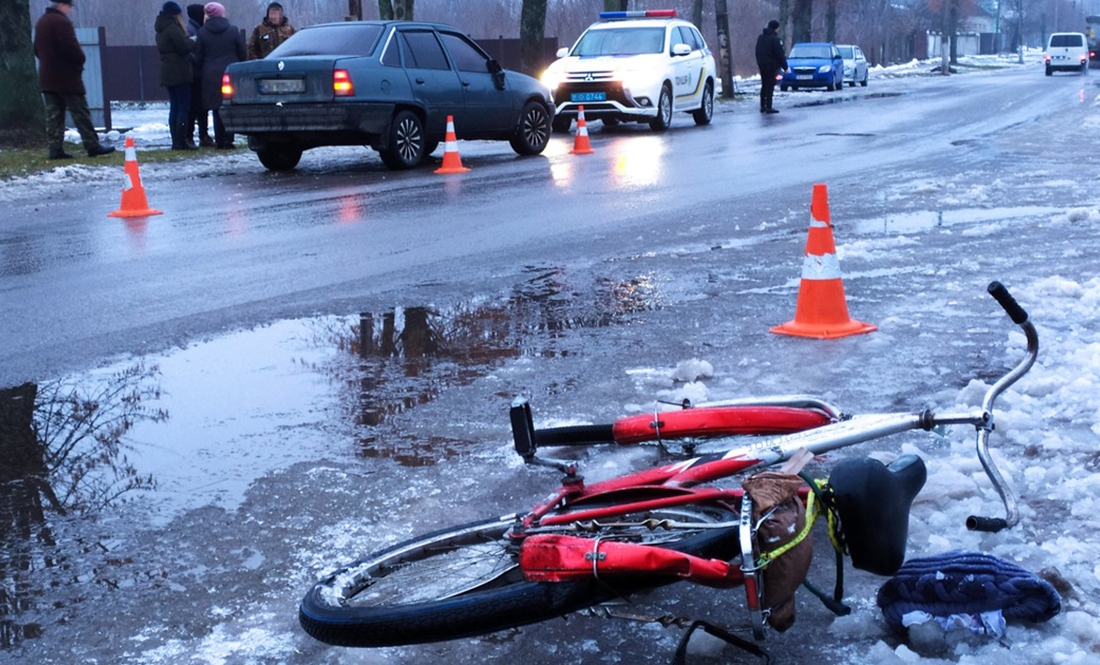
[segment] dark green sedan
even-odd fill
[[[550,90],[535,78],[504,69],[467,35],[448,25],[400,21],[365,21],[325,24],[302,29],[264,59],[230,64],[222,80],[223,103],[219,112],[228,132],[245,134],[262,164],[270,170],[290,170],[297,165],[304,150],[333,145],[368,145],[379,152],[384,163],[392,169],[414,168],[446,138],[447,117],[452,115],[457,139],[507,140],[519,155],[541,154],[550,135],[553,112]]]

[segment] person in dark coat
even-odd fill
[[[209,2],[204,7],[205,21],[197,36],[195,58],[202,70],[202,88],[203,108],[213,111],[213,119],[216,147],[222,149],[232,149],[235,136],[226,132],[218,111],[222,102],[221,83],[226,67],[230,64],[247,59],[245,41],[239,29],[230,23],[225,16],[225,8],[218,2]]]
[[[168,123],[172,140],[172,150],[194,150],[198,148],[192,141],[188,121],[191,104],[191,86],[193,78],[192,64],[190,57],[194,44],[188,36],[183,19],[181,6],[170,0],[164,4],[155,21],[156,42],[160,59],[160,84],[168,89],[169,97],[169,116]]]
[[[63,152],[66,110],[72,117],[88,155],[94,157],[114,152],[116,148],[102,145],[95,130],[86,98],[86,92],[82,79],[85,55],[76,36],[75,29],[69,17],[72,10],[72,0],[53,0],[35,26],[33,50],[39,61],[38,71],[40,88],[44,99],[49,159],[71,159],[73,155]]]
[[[772,19],[756,42],[755,54],[761,78],[760,105],[760,112],[770,114],[779,112],[773,108],[772,103],[777,74],[781,71],[787,71],[788,65],[782,43],[777,33],[780,23]]]
[[[201,67],[195,61],[192,53],[192,60],[193,77],[191,89],[191,109],[189,117],[188,136],[193,136],[198,129],[199,145],[203,147],[213,147],[215,143],[209,132],[209,113],[203,108]],[[189,4],[186,8],[186,13],[188,17],[187,26],[187,32],[193,42],[197,40],[197,35],[203,24],[205,17],[203,4]]]
[[[297,31],[284,14],[283,6],[278,2],[272,2],[267,8],[265,16],[252,32],[247,46],[248,60],[263,59]]]

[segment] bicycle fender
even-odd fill
[[[627,575],[647,575],[670,576],[722,589],[742,584],[743,574],[737,567],[716,559],[706,559],[675,551],[653,546],[560,535],[538,535],[527,538],[521,547],[520,566],[527,581],[559,582]]]
[[[730,406],[683,409],[625,417],[618,420],[612,425],[612,436],[616,443],[627,444],[674,438],[777,434],[791,433],[819,427],[832,421],[829,417],[817,410],[772,406]]]

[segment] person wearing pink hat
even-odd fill
[[[218,111],[222,103],[221,84],[223,74],[229,64],[247,59],[245,42],[240,30],[226,19],[224,6],[216,2],[209,2],[204,7],[205,20],[197,35],[195,54],[195,61],[201,68],[202,93],[203,109],[213,111],[214,137],[216,147],[220,149],[233,149],[234,136],[226,131]]]

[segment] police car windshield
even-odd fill
[[[847,59],[854,59],[853,47],[849,46],[839,46],[838,49],[840,52],[842,58]]]
[[[831,59],[832,55],[829,46],[815,46],[796,44],[792,49],[789,58],[795,58]]]
[[[584,34],[575,47],[572,55],[579,56],[624,55],[655,54],[663,52],[665,31],[663,27],[643,28],[624,28],[590,30]]]

